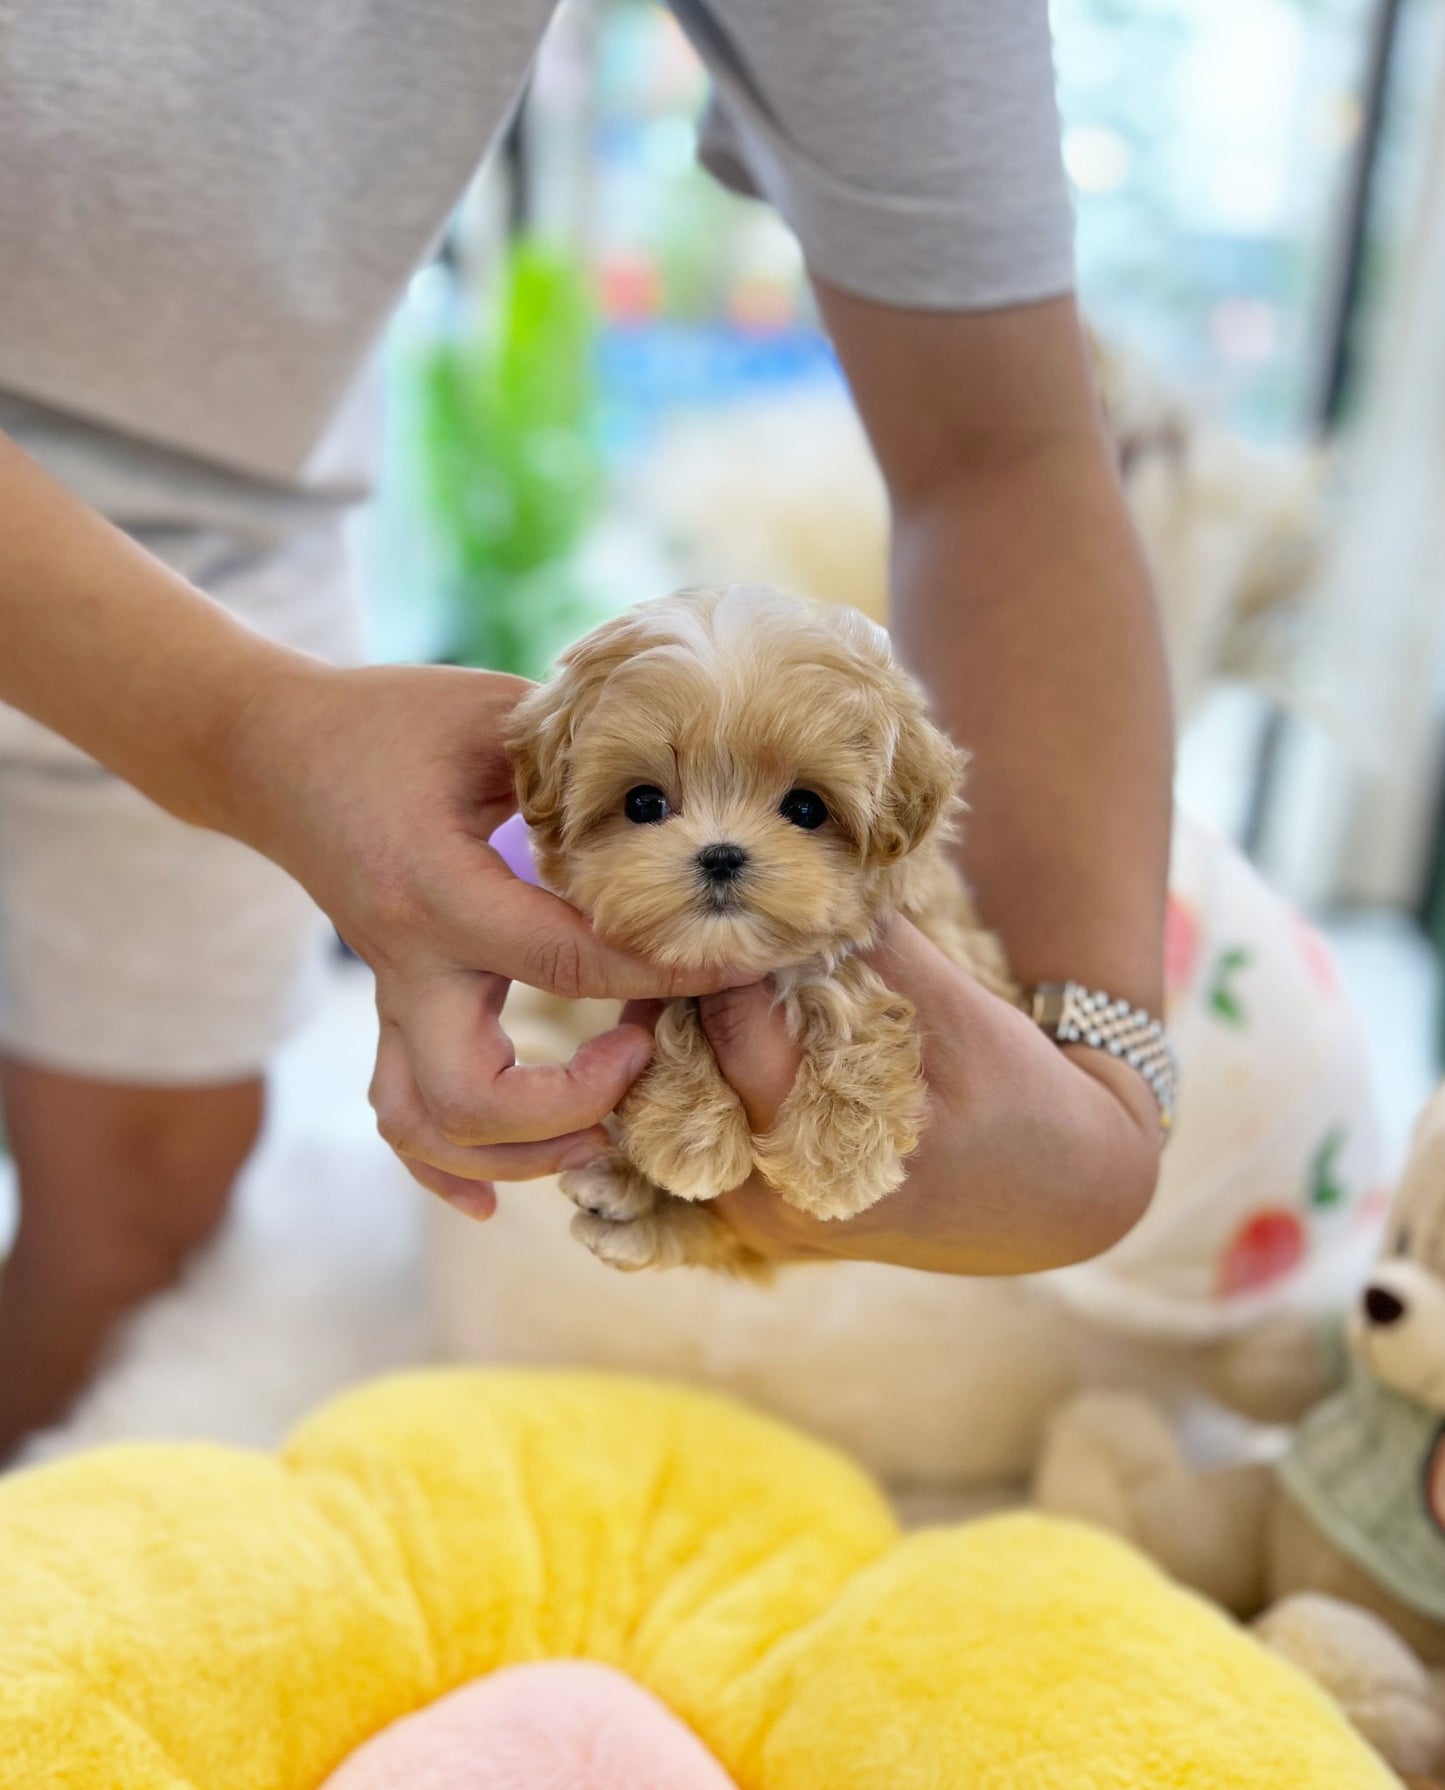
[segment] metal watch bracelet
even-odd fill
[[[1104,1050],[1138,1072],[1147,1084],[1158,1106],[1162,1131],[1167,1139],[1174,1123],[1178,1065],[1162,1022],[1142,1009],[1132,1007],[1125,1001],[1070,981],[1038,984],[1026,999],[1025,1009],[1044,1033],[1059,1044],[1074,1044]]]

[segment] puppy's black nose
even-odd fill
[[[724,885],[734,881],[748,862],[747,853],[743,848],[731,843],[716,843],[703,848],[697,853],[696,864],[710,883]]]
[[[1395,1294],[1380,1286],[1370,1285],[1365,1289],[1362,1301],[1365,1313],[1372,1324],[1379,1326],[1387,1326],[1395,1323],[1404,1316],[1406,1308],[1404,1302]]]

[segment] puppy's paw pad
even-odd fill
[[[649,1217],[630,1222],[613,1222],[585,1210],[579,1210],[571,1222],[571,1235],[605,1265],[624,1272],[638,1271],[653,1265],[656,1257],[657,1227]]]
[[[625,1223],[649,1215],[656,1202],[656,1189],[618,1152],[608,1152],[582,1168],[564,1172],[559,1178],[560,1189],[583,1213],[616,1223]]]

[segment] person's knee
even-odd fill
[[[108,1161],[98,1165],[102,1178],[114,1178],[115,1191],[110,1238],[117,1249],[127,1249],[141,1274],[165,1283],[175,1276],[188,1258],[215,1234],[227,1212],[236,1181],[259,1137],[262,1105],[258,1094],[254,1102],[243,1099],[218,1111],[213,1102],[193,1111],[185,1107],[149,1113],[113,1137]]]
[[[65,1079],[30,1071],[5,1075],[6,1110],[20,1178],[21,1223],[16,1252],[29,1257],[48,1274],[88,1288],[107,1303],[125,1304],[171,1284],[193,1253],[215,1234],[227,1210],[235,1183],[260,1134],[264,1094],[260,1080],[202,1089],[128,1089],[92,1083],[65,1084]]]

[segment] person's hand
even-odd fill
[[[915,1003],[924,1033],[930,1120],[903,1187],[868,1211],[847,1221],[820,1221],[789,1207],[758,1174],[713,1205],[751,1247],[769,1258],[789,1260],[829,1257],[870,1259],[945,1272],[979,1274],[1031,1272],[1094,1256],[1124,1234],[1145,1211],[1157,1176],[1161,1136],[1155,1101],[1137,1074],[1101,1051],[1058,1049],[1022,1014],[979,987],[905,921],[895,921],[869,960],[889,985]],[[767,984],[730,990],[702,1000],[703,1025],[723,1072],[744,1102],[755,1135],[769,1130],[796,1074],[798,1059]]]
[[[288,658],[254,695],[225,746],[235,781],[233,831],[281,863],[309,890],[351,948],[375,971],[381,1030],[371,1098],[382,1135],[420,1183],[477,1218],[494,1210],[493,1181],[531,1178],[582,1165],[608,1143],[601,1125],[649,1060],[648,1028],[627,1022],[584,1045],[567,1066],[518,1067],[498,1016],[513,978],[569,998],[667,996],[723,985],[728,978],[673,978],[601,943],[576,909],[515,877],[486,841],[517,806],[501,728],[528,684],[499,674],[429,666],[338,670]]]

